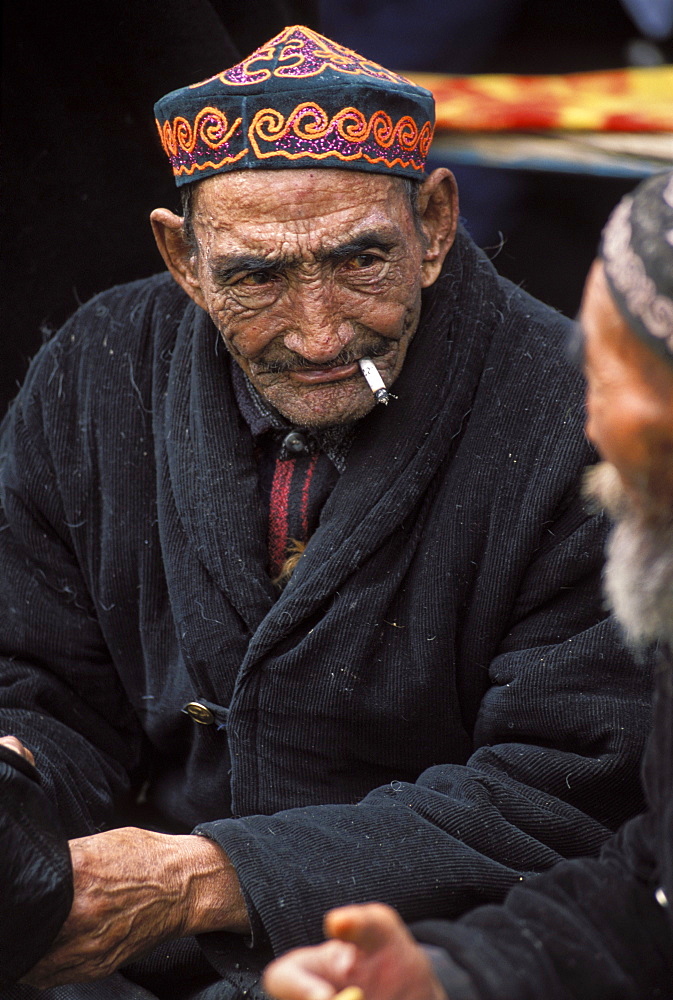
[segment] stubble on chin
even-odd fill
[[[673,503],[667,508],[645,496],[634,498],[625,492],[617,469],[609,463],[602,462],[586,471],[583,494],[589,499],[594,510],[605,510],[614,522],[606,546],[606,561],[603,576],[603,586],[607,605],[621,625],[627,642],[635,650],[660,641],[673,647]]]

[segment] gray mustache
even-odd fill
[[[384,355],[389,351],[389,344],[382,338],[377,341],[355,347],[350,346],[342,351],[334,358],[328,362],[316,362],[294,353],[282,358],[266,361],[258,361],[253,365],[256,373],[266,372],[272,374],[308,369],[314,369],[318,367],[325,370],[347,365],[357,361],[364,356],[372,358]]]

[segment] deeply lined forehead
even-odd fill
[[[400,198],[406,200],[404,181],[396,177],[325,169],[317,172],[309,170],[243,171],[208,178],[196,185],[193,195],[193,210],[196,215],[222,216],[239,220],[269,220],[290,223],[318,215],[346,212],[355,205],[371,206],[385,203],[391,210]]]

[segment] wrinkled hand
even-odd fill
[[[248,929],[247,915],[235,874],[225,854],[216,844],[200,836],[172,836],[136,828],[128,827],[70,841],[74,881],[74,901],[69,915],[51,949],[22,981],[41,988],[102,978],[133,957],[146,952],[163,940],[217,929],[244,932]]]
[[[280,1000],[331,1000],[335,993],[347,986],[360,986],[364,992],[366,1000],[447,1000],[446,994],[437,979],[424,952],[415,941],[396,912],[388,906],[375,903],[358,906],[350,906],[330,911],[325,917],[325,934],[332,939],[317,946],[297,949],[271,963],[264,973],[263,984],[266,991]]]
[[[35,767],[35,760],[32,752],[23,745],[18,738],[11,736],[4,737],[0,737],[0,744],[17,753],[24,758]]]

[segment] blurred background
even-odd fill
[[[549,74],[673,63],[673,0],[413,0],[126,0],[67,0],[26,2],[4,5],[2,41],[1,276],[4,304],[0,337],[0,416],[4,413],[36,349],[83,301],[114,284],[147,276],[163,269],[147,220],[151,209],[161,204],[177,210],[179,199],[155,129],[152,104],[167,91],[209,76],[238,60],[289,24],[304,23],[387,67],[404,72]],[[453,162],[447,153],[431,155],[430,167],[449,165],[458,177],[463,221],[478,244],[485,249],[501,273],[570,316],[576,312],[584,278],[609,210],[639,179],[601,168],[590,172],[514,169]]]

